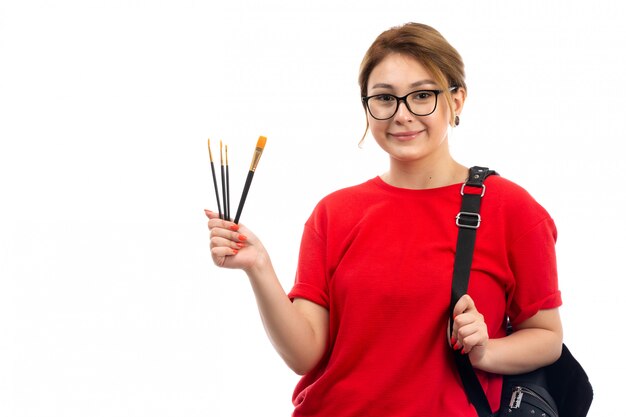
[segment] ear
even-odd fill
[[[453,115],[459,115],[461,114],[466,97],[467,93],[465,89],[459,86],[451,95],[453,107]]]

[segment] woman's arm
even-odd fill
[[[328,311],[323,307],[304,299],[297,299],[291,302],[281,285],[277,277],[268,254],[261,242],[251,231],[243,226],[219,219],[218,214],[207,210],[206,214],[209,219],[209,228],[211,232],[211,252],[214,263],[220,267],[236,269],[241,269],[247,274],[254,292],[262,321],[269,338],[276,350],[292,370],[301,375],[307,373],[319,362],[326,350],[328,334]]]
[[[533,316],[516,326],[513,333],[503,338],[495,339],[489,339],[483,317],[476,309],[471,297],[465,295],[458,302],[454,311],[454,325],[452,337],[452,341],[456,342],[457,348],[463,349],[469,356],[473,366],[484,371],[502,374],[521,374],[555,362],[561,355],[563,332],[558,308],[541,310]]]

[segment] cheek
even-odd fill
[[[369,124],[372,129],[380,130],[384,130],[387,129],[394,119],[395,118],[393,118],[386,120],[380,120],[374,119],[368,112],[367,116],[367,120]]]
[[[450,124],[449,121],[449,114],[445,111],[441,111],[443,112],[438,112],[423,119],[424,126],[425,124],[429,130],[447,130]]]
[[[435,112],[437,113],[439,122],[446,128],[450,125],[451,112],[449,110],[447,105],[443,105],[439,112]]]
[[[372,134],[377,140],[385,137],[388,126],[388,123],[370,118],[369,119],[370,129]]]

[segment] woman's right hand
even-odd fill
[[[268,261],[267,253],[260,241],[251,231],[241,224],[236,224],[230,221],[220,219],[218,213],[213,212],[205,209],[205,213],[209,220],[208,225],[210,232],[210,245],[212,258],[215,265],[226,268],[235,269],[241,269],[247,272],[255,267],[259,267]]]

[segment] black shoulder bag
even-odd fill
[[[561,357],[553,364],[525,374],[504,376],[500,410],[492,412],[485,394],[472,366],[468,356],[453,350],[454,358],[465,390],[469,400],[474,406],[479,417],[519,417],[523,416],[542,417],[586,417],[593,398],[593,390],[584,370],[564,344]],[[450,332],[452,328],[452,312],[458,300],[467,292],[477,229],[481,222],[480,210],[481,198],[485,195],[486,189],[484,182],[487,177],[497,173],[484,167],[471,167],[468,179],[461,189],[462,200],[461,209],[456,218],[456,223],[459,229],[454,267],[450,308]]]

